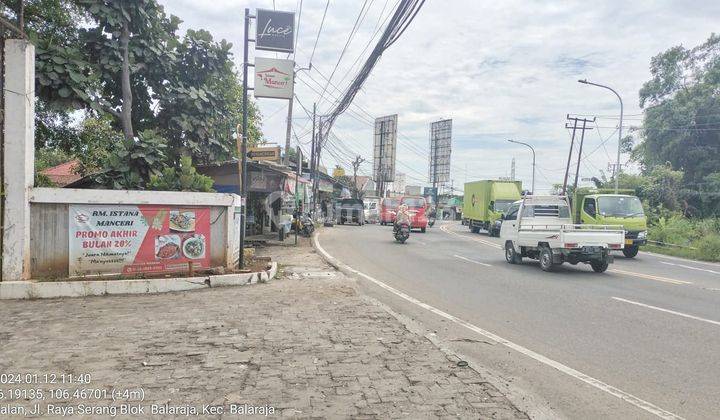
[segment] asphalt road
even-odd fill
[[[516,396],[516,402],[536,417],[596,418],[720,418],[720,265],[676,259],[641,252],[634,260],[619,255],[606,273],[595,274],[588,265],[563,265],[554,273],[543,272],[536,261],[525,259],[522,265],[506,264],[499,239],[472,233],[458,223],[446,222],[429,229],[425,234],[413,232],[406,245],[394,243],[390,226],[337,226],[323,230],[317,241],[326,252],[348,266],[364,274],[363,289],[397,312],[418,321],[436,341],[466,356],[473,365],[484,369]]]

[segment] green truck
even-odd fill
[[[628,259],[636,256],[641,245],[645,245],[647,241],[647,220],[641,202],[634,194],[634,190],[619,190],[617,195],[613,189],[601,189],[579,188],[573,197],[573,218],[575,223],[586,224],[622,226],[625,231],[625,242],[623,253]]]
[[[487,180],[468,182],[464,186],[463,213],[462,223],[468,226],[473,233],[477,233],[482,229],[486,230],[490,236],[499,236],[500,224],[495,222],[500,221],[502,215],[513,202],[521,199],[522,185],[521,181]]]

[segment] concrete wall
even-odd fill
[[[63,278],[68,276],[69,256],[69,232],[68,209],[70,204],[105,204],[138,205],[144,204],[210,207],[210,251],[211,267],[234,267],[236,245],[234,242],[237,236],[232,230],[240,225],[234,221],[235,205],[239,206],[239,197],[232,194],[144,191],[90,190],[43,188],[36,188],[31,190],[30,203],[30,274],[31,278]]]

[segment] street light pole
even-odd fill
[[[620,103],[620,116],[618,134],[618,139],[617,158],[615,168],[615,194],[618,194],[619,190],[620,161],[621,149],[622,136],[623,120],[623,115],[624,111],[623,102],[621,96],[613,89],[611,87],[600,84],[587,81],[587,79],[578,80],[579,83],[591,85],[607,89],[614,93],[617,97]]]
[[[533,166],[532,177],[532,184],[531,195],[534,195],[535,181],[535,176],[536,160],[535,151],[533,147],[529,144],[522,142],[509,139],[508,138],[508,142],[509,142],[522,145],[529,147],[532,152],[533,157],[533,161],[532,166]]]

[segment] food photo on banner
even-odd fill
[[[190,263],[194,269],[210,268],[210,208],[183,208],[168,206],[146,205],[133,206],[127,205],[71,205],[69,213],[70,232],[69,257],[69,270],[71,275],[181,272],[188,271]]]

